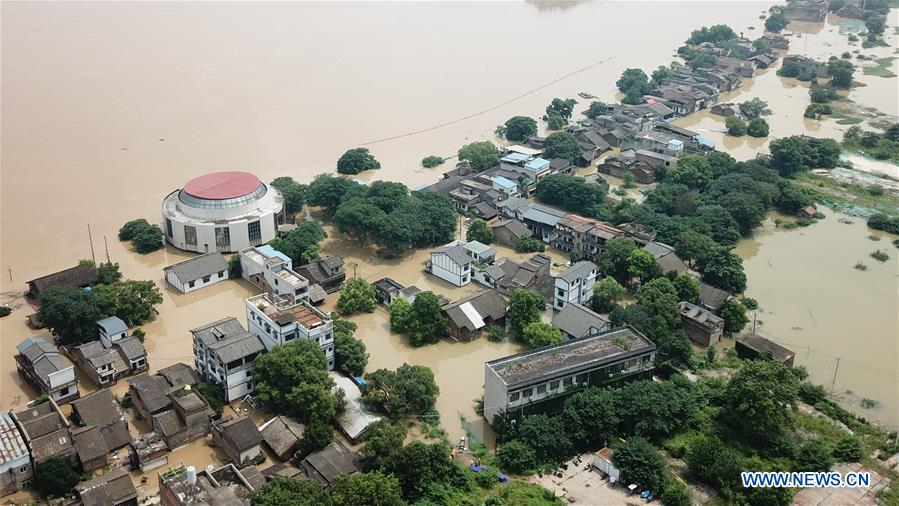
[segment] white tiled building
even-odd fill
[[[225,400],[229,403],[242,398],[255,392],[255,383],[253,373],[255,358],[266,350],[260,338],[246,331],[237,319],[230,317],[190,330],[193,336],[194,355],[196,372],[206,380],[221,385],[225,393]]]
[[[471,266],[473,259],[463,245],[458,242],[454,242],[431,251],[431,258],[427,264],[428,272],[456,286],[464,286],[470,283],[471,279]]]
[[[268,294],[263,294],[246,299],[247,325],[249,332],[259,337],[268,351],[276,346],[288,343],[298,338],[311,340],[317,343],[325,354],[329,370],[334,369],[334,336],[332,320],[329,315],[318,310],[306,301],[295,302],[287,301],[279,301]]]
[[[587,305],[592,297],[598,269],[594,263],[587,261],[580,261],[567,269],[555,278],[555,283],[553,299],[553,309],[557,311],[562,309],[568,304],[576,304]]]
[[[266,292],[284,300],[295,301],[306,299],[309,294],[309,281],[293,270],[291,258],[269,245],[248,248],[240,251],[239,255],[242,271],[242,277]]]

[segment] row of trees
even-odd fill
[[[310,262],[319,256],[320,252],[319,243],[325,239],[327,235],[320,223],[316,221],[303,221],[296,229],[275,238],[269,243],[272,247],[290,257],[294,265],[303,265]]]
[[[309,186],[309,204],[323,207],[332,217],[334,225],[342,232],[352,237],[363,245],[373,242],[390,254],[399,255],[411,248],[442,244],[452,239],[456,226],[456,215],[451,201],[444,196],[435,193],[421,192],[410,195],[406,186],[395,182],[377,181],[367,186],[325,173],[316,177]]]
[[[110,316],[118,316],[130,327],[143,324],[157,314],[156,306],[162,302],[162,295],[153,281],[122,280],[117,264],[102,263],[96,269],[102,282],[95,285],[88,290],[67,286],[52,287],[41,294],[41,307],[38,312],[38,317],[64,345],[77,345],[99,339],[95,322]]]
[[[602,205],[608,190],[608,184],[601,179],[602,183],[586,181],[584,178],[562,174],[553,174],[543,178],[537,183],[536,196],[540,201],[549,205],[555,205],[569,211],[578,213],[586,211],[586,214],[591,214],[594,209]]]

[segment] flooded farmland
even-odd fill
[[[360,177],[395,180],[414,187],[437,180],[440,169],[420,169],[418,160],[429,154],[449,156],[463,143],[491,137],[495,126],[514,114],[540,115],[552,97],[569,97],[584,89],[607,101],[614,97],[616,77],[628,66],[649,70],[669,62],[673,50],[698,26],[724,22],[749,36],[760,33],[758,16],[771,2],[685,3],[600,2],[549,6],[535,3],[226,3],[41,3],[2,3],[0,175],[0,292],[18,308],[0,322],[0,409],[19,409],[35,395],[15,372],[14,345],[34,332],[23,322],[30,309],[18,297],[27,280],[71,266],[93,254],[86,227],[91,224],[95,257],[105,258],[104,236],[112,259],[129,279],[153,279],[164,291],[159,317],[144,326],[152,370],[192,359],[190,329],[229,315],[245,321],[244,298],[256,292],[248,283],[231,280],[185,296],[164,286],[162,268],[188,256],[171,248],[140,257],[114,238],[119,225],[136,217],[158,221],[161,198],[194,176],[217,170],[247,170],[267,181],[286,174],[304,182],[331,169],[345,148],[453,121],[444,128],[369,146],[384,168]],[[815,381],[829,386],[840,357],[835,390],[878,400],[881,406],[863,413],[897,424],[897,256],[888,241],[870,242],[864,223],[842,224],[830,214],[811,228],[783,231],[768,225],[738,246],[749,277],[748,294],[760,301],[761,332],[792,345]],[[389,331],[386,312],[353,317],[370,354],[370,370],[415,362],[433,368],[442,393],[436,405],[452,438],[462,434],[459,413],[472,421],[472,431],[483,434],[472,407],[482,392],[483,362],[519,350],[510,343],[450,343],[414,349]],[[806,84],[778,77],[771,68],[722,101],[760,97],[772,104],[771,137],[802,133],[839,138],[848,126],[801,117],[808,100]],[[344,256],[349,270],[371,281],[386,276],[455,298],[477,288],[454,288],[422,273],[425,251],[399,259],[384,260],[331,232],[323,251]],[[767,140],[724,137],[723,119],[704,112],[677,123],[698,130],[740,160],[767,150]],[[795,27],[794,49],[819,58],[849,49],[833,17],[822,27]],[[896,116],[896,80],[859,74],[850,99]],[[172,459],[202,466],[217,459],[213,449],[197,444],[176,452]],[[456,123],[455,119],[489,108],[533,89],[517,101]],[[876,247],[890,251],[891,260],[881,265],[866,257]],[[651,37],[637,41],[630,34],[634,18]],[[894,52],[896,36],[888,36],[893,47],[862,50],[877,57]],[[870,266],[866,273],[851,268],[859,259]],[[546,82],[573,72],[571,77],[541,88]]]

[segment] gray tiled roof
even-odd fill
[[[129,379],[130,388],[134,390],[140,400],[150,413],[158,411],[169,406],[171,402],[166,393],[171,386],[167,380],[162,376],[144,373]]]
[[[466,303],[470,303],[481,318],[488,317],[497,320],[506,316],[508,305],[505,299],[495,290],[482,290],[466,296],[450,304],[443,306],[443,310],[449,319],[455,323],[458,327],[467,328],[472,331],[477,329],[474,324],[462,309],[462,305]]]
[[[700,282],[700,302],[705,306],[713,310],[717,310],[725,302],[734,297],[731,293],[717,288],[708,284]]]
[[[228,270],[228,263],[220,252],[203,254],[175,264],[165,267],[165,270],[172,270],[181,283],[186,283],[200,279],[206,276],[210,276],[219,272]]]
[[[32,456],[35,462],[40,462],[49,458],[74,451],[70,435],[68,429],[59,429],[59,430],[31,440]]]
[[[317,480],[323,485],[328,486],[339,476],[352,474],[360,472],[356,455],[339,442],[333,442],[323,449],[307,456],[301,463],[308,476]]]
[[[232,316],[192,330],[193,335],[202,341],[222,362],[227,363],[265,351],[264,345],[258,337],[244,330],[243,326]]]
[[[227,317],[205,325],[192,329],[191,333],[202,341],[204,345],[210,346],[231,335],[242,333],[246,331],[242,324],[234,317]]]
[[[157,374],[163,376],[168,382],[172,386],[194,385],[199,382],[199,378],[195,370],[189,366],[183,363],[177,363],[156,371]]]
[[[553,316],[552,323],[565,333],[575,338],[579,338],[591,334],[602,331],[610,326],[609,320],[589,309],[579,304],[566,304],[565,307]]]
[[[91,426],[73,430],[72,437],[76,453],[78,454],[79,460],[83,463],[99,458],[107,454],[109,450],[99,428],[95,426]]]
[[[594,263],[587,261],[580,261],[568,268],[559,275],[558,278],[562,279],[569,283],[572,283],[580,279],[583,279],[589,276],[591,272],[598,268]]]
[[[122,354],[129,360],[134,360],[146,356],[146,351],[144,345],[137,336],[130,336],[119,340],[112,345],[120,349]]]
[[[723,324],[724,320],[710,311],[706,309],[685,301],[681,301],[680,306],[682,316],[704,325],[714,327]]]
[[[121,467],[116,469],[91,480],[79,483],[75,488],[82,501],[83,506],[105,506],[122,503],[130,498],[138,496],[129,472]]]
[[[47,353],[58,353],[57,348],[42,337],[29,337],[16,346],[17,350],[30,361],[32,362],[41,356]]]
[[[80,398],[72,403],[73,410],[85,425],[95,425],[101,427],[114,424],[125,419],[119,405],[109,389],[103,389]]]
[[[123,332],[127,332],[127,326],[123,320],[115,316],[112,316],[96,322],[98,326],[102,328],[106,333],[108,335],[118,334]]]
[[[244,451],[259,445],[262,441],[262,437],[254,422],[249,418],[244,416],[233,420],[221,423],[218,428],[223,434],[228,439],[232,442],[239,451]]]
[[[468,255],[465,249],[462,245],[453,245],[451,246],[443,246],[432,251],[432,255],[442,253],[446,254],[452,261],[458,265],[463,266],[466,264],[471,262],[472,260]]]
[[[33,364],[35,372],[47,383],[49,384],[49,376],[54,373],[73,367],[67,360],[57,353],[48,353],[35,360]]]
[[[302,438],[305,431],[305,426],[286,416],[279,416],[274,418],[262,426],[261,433],[264,440],[279,457],[294,449]]]

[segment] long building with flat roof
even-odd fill
[[[628,326],[592,336],[575,339],[487,362],[485,368],[484,416],[490,423],[500,412],[519,414],[552,410],[567,396],[583,388],[608,385],[627,379],[651,378],[656,349],[655,344],[635,329]]]

